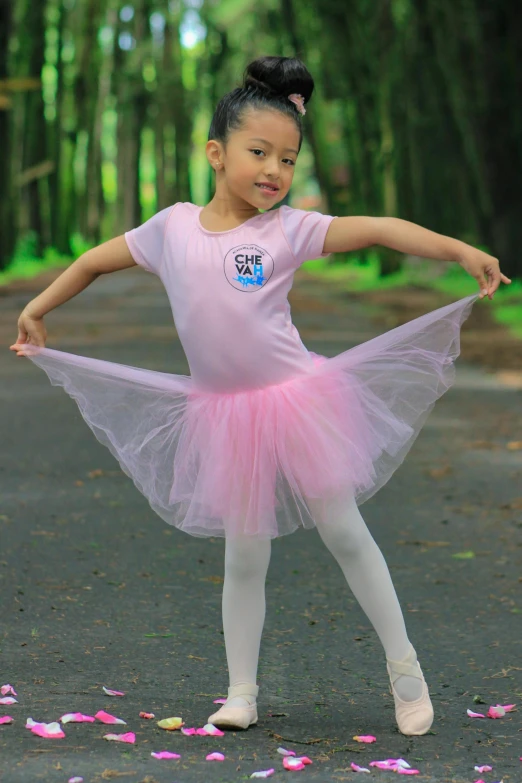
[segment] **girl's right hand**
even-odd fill
[[[24,310],[21,314],[18,320],[18,336],[15,344],[10,346],[10,350],[16,351],[18,356],[25,356],[23,349],[24,344],[33,344],[41,347],[45,347],[45,342],[47,338],[47,332],[43,321],[43,317],[37,318],[31,316]]]

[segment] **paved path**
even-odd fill
[[[0,378],[2,450],[0,456],[1,681],[17,688],[19,703],[0,710],[15,717],[14,724],[0,726],[0,780],[4,783],[61,783],[78,774],[87,782],[117,779],[131,783],[181,783],[248,780],[252,771],[275,767],[274,781],[296,774],[309,781],[354,780],[350,762],[365,766],[373,759],[403,757],[420,770],[419,781],[522,781],[522,699],[521,612],[522,454],[512,444],[522,439],[522,391],[506,387],[459,358],[457,384],[440,400],[405,461],[388,484],[360,509],[388,562],[431,693],[436,715],[431,732],[423,737],[405,737],[397,731],[381,645],[315,530],[297,532],[274,542],[267,584],[267,617],[260,658],[259,724],[247,732],[227,733],[224,738],[190,737],[165,732],[137,716],[140,710],[155,712],[157,717],[182,716],[188,726],[202,726],[228,685],[221,618],[224,539],[198,540],[165,525],[82,421],[75,403],[38,368],[7,350],[16,337],[16,318],[32,294],[13,287],[0,298]],[[174,334],[168,301],[159,280],[137,268],[99,279],[87,290],[46,317],[49,347],[158,370],[188,373],[188,367]],[[365,305],[299,273],[291,298],[294,321],[309,349],[331,356],[379,333]],[[27,717],[48,722],[71,710],[92,714],[101,708],[118,715],[136,735],[135,746],[103,741],[103,734],[114,729],[98,724],[67,724],[65,740],[42,740],[23,728]],[[300,773],[285,772],[277,748],[280,744],[314,760]],[[517,703],[517,710],[498,720],[467,718],[466,708],[481,712],[494,704]],[[181,761],[156,761],[149,753],[165,749],[180,752]],[[374,745],[359,745],[352,736],[373,733],[378,739]],[[127,692],[124,699],[105,697],[101,685]],[[226,762],[205,762],[206,753],[216,750],[226,754]],[[475,765],[492,764],[493,773],[474,773]],[[372,778],[388,779],[392,773],[373,769]],[[452,555],[472,551],[472,558],[458,559]]]

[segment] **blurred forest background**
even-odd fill
[[[360,214],[397,216],[485,248],[500,259],[502,271],[515,280],[522,278],[522,193],[521,189],[522,157],[522,19],[519,3],[507,0],[222,0],[0,0],[0,273],[18,258],[44,261],[75,258],[87,248],[140,224],[155,212],[180,199],[206,205],[213,193],[213,175],[204,153],[211,116],[220,97],[240,83],[245,64],[263,53],[301,57],[314,77],[316,88],[304,120],[305,138],[288,203],[337,215]],[[395,274],[403,261],[395,252],[378,249],[379,276]]]

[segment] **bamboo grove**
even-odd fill
[[[212,173],[201,157],[213,109],[221,96],[240,83],[245,63],[262,53],[302,57],[317,85],[305,120],[305,164],[299,186],[305,192],[308,178],[316,184],[322,210],[332,214],[395,215],[484,247],[500,258],[505,275],[520,277],[522,138],[522,70],[518,62],[522,46],[522,15],[516,2],[505,0],[241,0],[0,0],[0,182],[0,269],[7,266],[23,236],[33,236],[36,257],[48,246],[72,256],[71,238],[75,232],[94,245],[143,222],[152,213],[178,200],[206,202],[212,195]],[[383,262],[383,274],[399,263],[391,255]],[[190,43],[189,29],[199,31]]]

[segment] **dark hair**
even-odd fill
[[[314,88],[313,78],[300,59],[278,56],[263,56],[248,64],[243,75],[243,84],[221,98],[214,112],[209,131],[208,140],[215,139],[226,145],[232,130],[241,129],[244,112],[248,109],[270,109],[280,111],[294,120],[300,133],[299,146],[300,151],[303,138],[301,116],[295,104],[287,98],[289,94],[296,93],[303,96],[305,105],[310,99]]]

